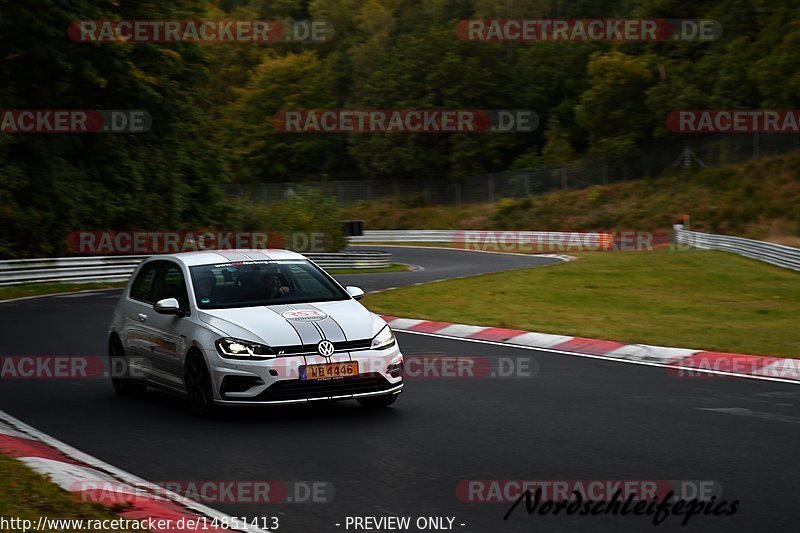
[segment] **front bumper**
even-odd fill
[[[215,400],[215,404],[222,405],[242,406],[247,405],[262,405],[291,404],[306,403],[322,401],[335,401],[391,394],[401,394],[403,387],[402,381],[399,385],[392,386],[384,390],[369,392],[365,392],[350,394],[331,395],[327,393],[321,396],[313,397],[308,397],[299,399],[267,400],[256,399],[250,400]]]
[[[215,352],[207,352],[214,388],[215,403],[221,405],[257,405],[288,404],[349,399],[401,393],[403,388],[402,372],[393,371],[399,363],[402,368],[403,358],[397,344],[384,350],[364,350],[336,353],[329,358],[313,355],[286,356],[256,361],[247,361],[224,359]],[[358,361],[358,376],[318,380],[300,380],[300,367],[315,364]]]

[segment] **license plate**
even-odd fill
[[[300,368],[300,376],[301,380],[332,379],[355,376],[358,374],[358,362],[354,361],[309,365]]]

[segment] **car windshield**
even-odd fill
[[[202,309],[231,308],[344,300],[351,298],[328,275],[310,262],[303,260],[289,261],[254,261],[195,266],[190,268],[195,296],[198,307]]]

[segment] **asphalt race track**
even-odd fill
[[[771,531],[796,529],[800,386],[733,378],[678,379],[664,369],[399,332],[398,338],[406,355],[475,356],[515,363],[534,358],[535,376],[524,378],[460,379],[408,378],[405,392],[392,409],[371,413],[352,402],[325,405],[230,411],[222,420],[201,420],[192,415],[182,400],[151,389],[142,399],[117,398],[106,380],[17,379],[0,381],[0,409],[81,450],[148,480],[294,480],[330,482],[336,490],[332,503],[254,505],[209,502],[210,506],[236,516],[280,516],[280,532],[343,532],[346,516],[455,516],[455,532],[572,531],[640,531],[653,529],[652,518],[631,516],[528,516],[521,507],[503,522],[509,504],[463,503],[455,494],[461,480],[715,480],[723,489],[722,499],[741,501],[736,516],[696,516],[682,529],[679,518],[669,517],[655,531]],[[0,304],[1,355],[104,355],[106,330],[118,291],[39,298]],[[362,285],[367,290],[543,263],[553,260],[444,250],[391,248],[398,261],[424,266],[424,271],[392,274],[341,276],[343,283]]]
[[[395,262],[423,268],[416,271],[396,273],[362,274],[344,275],[336,276],[340,283],[347,285],[355,284],[369,291],[459,277],[558,263],[560,259],[538,256],[528,256],[521,254],[502,254],[486,252],[467,252],[463,250],[440,248],[383,246],[366,245],[353,247],[355,250],[364,249],[385,251],[391,253]]]

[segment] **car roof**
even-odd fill
[[[162,259],[170,259],[178,261],[190,267],[194,266],[216,264],[234,262],[280,260],[304,260],[306,258],[300,254],[291,251],[278,249],[229,249],[231,250],[197,251],[187,252],[154,256],[150,258],[151,260]]]

